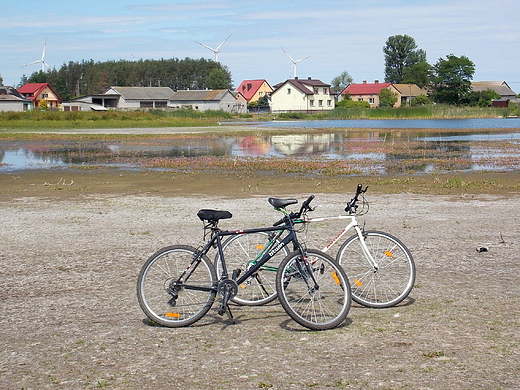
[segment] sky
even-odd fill
[[[346,70],[353,78],[355,83],[384,81],[384,47],[388,38],[394,35],[410,35],[419,48],[426,51],[428,63],[433,64],[450,54],[468,57],[475,65],[474,81],[506,81],[516,93],[520,93],[520,0],[354,0],[329,0],[325,2],[313,0],[212,1],[94,0],[84,1],[29,0],[25,1],[3,1],[0,10],[0,73],[5,85],[16,86],[23,75],[29,76],[41,69],[41,63],[21,67],[40,58],[46,41],[45,63],[59,70],[64,63],[88,60],[100,61],[175,58],[214,59],[214,53],[196,42],[215,48],[229,36],[220,49],[218,60],[230,70],[235,88],[244,80],[265,79],[272,85],[293,77],[292,60],[308,57],[296,64],[296,75],[301,78],[311,77],[327,83]]]

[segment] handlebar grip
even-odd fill
[[[358,184],[356,192],[356,195],[358,195],[362,193],[362,184],[360,184],[362,183]]]
[[[284,219],[280,219],[280,220],[274,223],[273,226],[278,226],[284,223]]]
[[[309,208],[309,206],[310,202],[316,197],[313,195],[311,195],[307,200],[303,202],[302,207],[303,208]]]

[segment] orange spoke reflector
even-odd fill
[[[389,251],[385,251],[385,255],[388,257],[393,257],[393,254]]]
[[[258,250],[263,250],[264,248],[264,246],[260,244],[257,244],[256,247]]]
[[[361,281],[359,279],[355,279],[354,282],[356,286],[361,287],[362,285]]]
[[[337,272],[332,271],[331,273],[333,278],[338,285],[342,285],[341,284],[340,280],[337,274],[335,273]]]
[[[178,313],[165,313],[165,316],[173,318],[180,318],[180,314]]]
[[[245,289],[248,287],[244,284],[242,284],[241,283],[240,288]]]

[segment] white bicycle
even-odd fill
[[[305,212],[301,215],[305,217],[294,221],[302,224],[334,220],[348,220],[347,224],[322,251],[326,252],[343,238],[347,232],[353,229],[355,233],[343,242],[337,254],[336,258],[348,276],[353,300],[361,305],[373,308],[387,308],[397,305],[409,295],[414,285],[416,272],[413,258],[409,250],[399,239],[383,231],[366,230],[357,223],[356,216],[368,213],[368,205],[364,197],[368,187],[364,188],[359,184],[354,197],[350,200],[345,208],[347,215],[342,215],[329,217],[307,218]],[[233,236],[223,243],[226,261],[233,264],[234,268],[246,270],[252,267],[262,255],[278,244],[279,240],[271,233],[252,234]],[[283,255],[278,259],[273,259],[258,270],[257,274],[253,275],[249,281],[240,285],[239,292],[233,301],[242,305],[260,305],[273,301],[277,295],[274,282],[278,264],[283,259]],[[215,259],[215,265],[218,271],[220,265],[220,259],[218,254]],[[313,211],[308,200],[308,211]],[[289,213],[284,209],[278,209],[284,213]],[[358,202],[363,203],[360,209]]]

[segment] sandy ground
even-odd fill
[[[104,178],[106,186],[83,185],[77,178],[73,185],[69,176],[59,185],[55,177],[1,177],[0,202],[0,298],[2,313],[0,320],[0,388],[5,389],[172,389],[264,389],[517,389],[520,382],[519,327],[520,194],[512,193],[389,194],[380,189],[366,195],[372,207],[364,218],[367,228],[384,230],[400,238],[411,250],[417,266],[417,282],[409,298],[396,308],[377,310],[353,305],[346,324],[332,331],[310,332],[291,321],[277,302],[264,307],[233,307],[237,323],[233,325],[216,314],[216,305],[203,320],[188,328],[173,329],[151,326],[138,306],[135,290],[137,274],[145,259],[162,246],[180,243],[196,245],[202,240],[202,226],[195,213],[201,208],[227,209],[235,215],[221,224],[223,228],[262,226],[273,222],[279,215],[267,205],[267,197],[288,193],[302,200],[314,192],[319,207],[313,215],[339,215],[355,186],[349,191],[320,191],[320,186],[286,188],[267,185],[256,189],[247,184],[212,193],[206,186],[185,187],[173,180],[144,181],[137,185],[119,184],[115,178]],[[341,227],[334,223],[313,225],[306,236],[308,246],[321,248]],[[477,253],[478,246],[487,246],[488,252]]]

